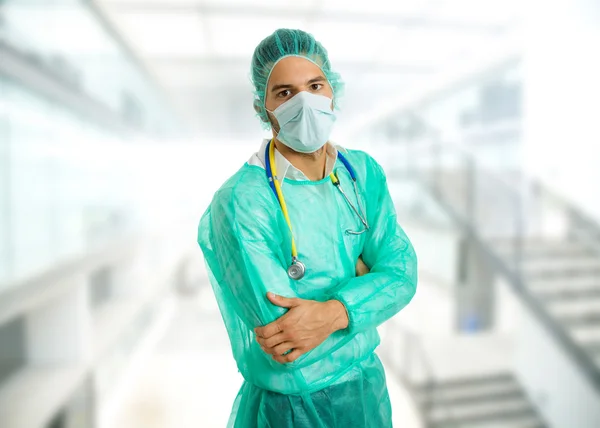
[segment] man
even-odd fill
[[[331,70],[326,50],[309,34],[299,30],[280,29],[262,41],[255,50],[252,61],[252,78],[255,89],[255,109],[262,122],[272,128],[273,139],[264,141],[258,152],[220,188],[200,222],[198,240],[205,256],[211,281],[229,336],[234,356],[245,381],[235,401],[229,423],[233,427],[378,427],[391,427],[391,409],[382,364],[374,352],[380,341],[376,327],[406,306],[415,294],[417,279],[417,259],[411,243],[398,223],[382,168],[365,152],[345,150],[328,142],[341,86],[340,76]]]

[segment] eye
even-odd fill
[[[280,92],[277,95],[278,98],[284,98],[288,97],[291,93],[291,91],[289,90],[284,90]]]
[[[323,86],[324,85],[319,83],[315,83],[311,85],[312,90],[315,91],[319,91]]]

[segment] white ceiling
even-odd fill
[[[385,98],[401,95],[406,89],[459,62],[476,57],[489,45],[510,34],[516,26],[519,7],[517,0],[372,0],[364,1],[342,0],[301,0],[276,2],[263,0],[96,0],[125,40],[139,56],[159,82],[173,97],[176,103],[202,133],[225,135],[230,131],[240,135],[259,131],[251,104],[251,86],[248,78],[251,56],[256,45],[278,27],[300,28],[310,32],[328,49],[334,69],[342,73],[347,86],[342,120],[349,120]]]

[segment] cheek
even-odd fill
[[[271,110],[272,111],[275,109],[273,100],[268,97],[265,100],[265,104],[264,104],[267,110]]]

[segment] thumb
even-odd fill
[[[268,292],[267,295],[268,298],[274,305],[287,308],[290,308],[296,305],[296,299],[294,298],[289,298],[277,295],[271,292]]]

